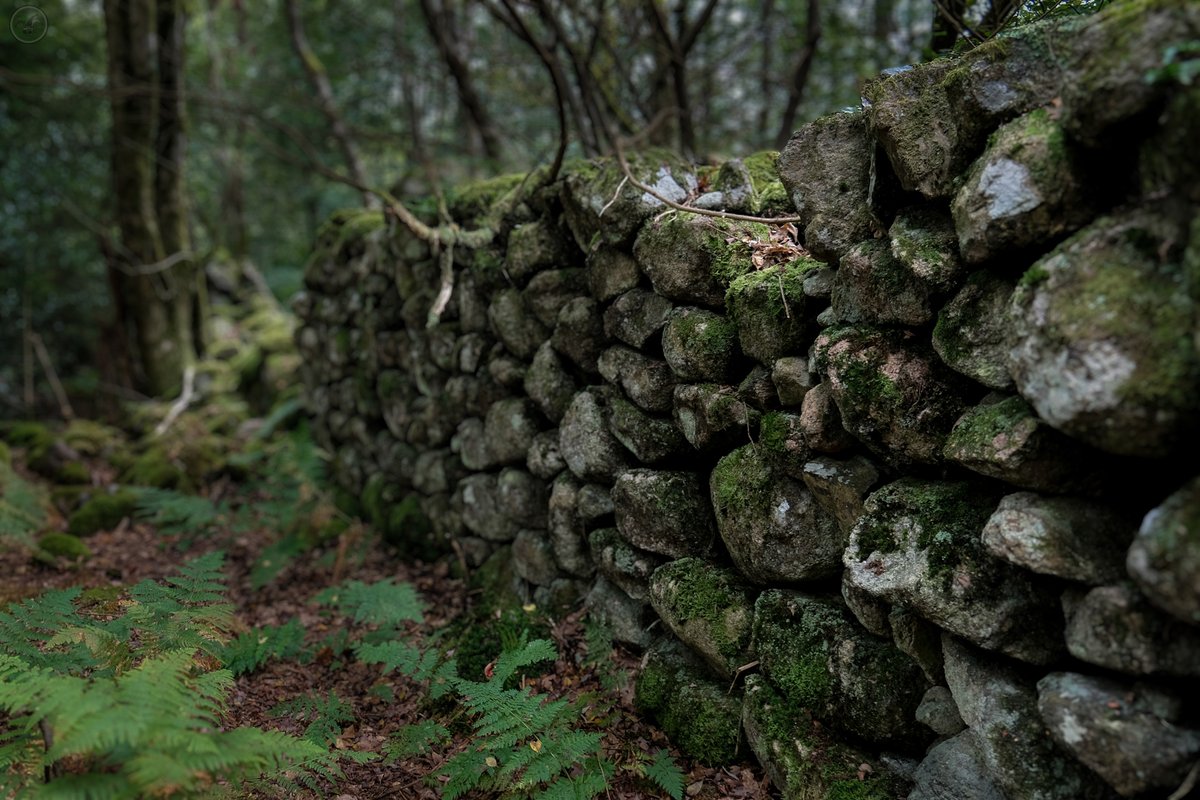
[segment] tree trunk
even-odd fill
[[[952,49],[960,36],[960,31],[966,11],[967,0],[934,0],[933,9],[933,21],[930,48],[935,55]]]
[[[797,113],[807,85],[818,44],[822,35],[819,0],[808,0],[806,26],[807,32],[805,44],[796,61],[789,80],[787,99],[775,141],[775,148],[781,150],[787,143],[793,132]]]
[[[182,115],[178,112],[182,52],[170,41],[157,41],[164,30],[182,46],[182,19],[169,20],[161,30],[155,0],[105,0],[105,13],[112,128],[112,176],[121,247],[111,265],[118,324],[133,355],[136,382],[145,393],[162,397],[179,389],[184,369],[197,357],[192,314],[196,295],[186,255],[186,219],[182,199]],[[164,166],[155,162],[162,146],[178,163]],[[164,51],[171,84],[160,86],[162,62]],[[162,103],[175,106],[159,128]],[[161,220],[156,209],[161,201],[166,203]],[[171,248],[164,242],[164,225]]]

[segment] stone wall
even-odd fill
[[[297,307],[308,401],[348,502],[416,556],[452,549],[471,568],[503,562],[520,597],[553,608],[581,600],[623,640],[647,652],[636,695],[685,751],[717,763],[752,751],[787,798],[1087,798],[1167,795],[1200,757],[1200,710],[1188,689],[1200,675],[1200,479],[1196,478],[1200,396],[1200,87],[1185,87],[1161,70],[1171,45],[1200,39],[1200,5],[1167,0],[1115,4],[1098,16],[1039,25],[952,59],[889,72],[865,85],[862,109],[829,116],[800,129],[777,159],[766,153],[708,170],[646,152],[632,169],[665,196],[703,208],[801,217],[798,226],[775,226],[679,213],[631,186],[612,162],[571,164],[553,185],[507,177],[457,191],[449,206],[462,227],[493,226],[496,246],[456,252],[454,293],[436,325],[426,324],[442,272],[424,243],[370,211],[337,215],[323,231]]]

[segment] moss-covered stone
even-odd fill
[[[129,489],[119,489],[112,493],[101,493],[94,496],[68,517],[68,531],[71,535],[79,537],[87,536],[100,531],[113,529],[124,519],[132,515],[137,507],[137,493]]]
[[[734,279],[726,292],[726,307],[737,328],[738,339],[743,353],[768,366],[780,357],[803,350],[806,328],[806,297],[803,290],[804,279],[809,271],[820,267],[820,263],[808,258],[798,258],[788,263],[746,273]]]
[[[526,173],[512,173],[463,184],[454,188],[447,199],[447,205],[452,217],[461,223],[476,220],[487,215],[495,207],[497,203],[508,196],[526,181]]]
[[[647,226],[638,237],[633,251],[642,270],[650,279],[656,292],[677,303],[719,309],[723,307],[725,290],[734,279],[753,270],[751,242],[768,242],[770,233],[766,225],[680,213]]]
[[[717,674],[729,680],[741,666],[754,660],[749,648],[753,615],[754,590],[733,571],[720,568],[696,558],[684,558],[662,565],[651,576],[649,597],[652,605],[668,627],[684,642],[700,655]]]
[[[726,382],[731,379],[738,354],[738,332],[736,324],[727,317],[705,309],[685,307],[672,310],[667,316],[662,341],[664,357],[676,377],[682,382]]]
[[[56,558],[62,558],[74,562],[85,560],[91,556],[91,551],[81,539],[74,535],[56,532],[43,535],[37,542],[38,549]]]
[[[674,416],[676,423],[686,439],[696,450],[717,451],[745,442],[754,436],[761,416],[759,411],[751,407],[739,397],[733,387],[707,383],[676,386],[674,394]]]
[[[716,536],[708,503],[698,476],[690,472],[632,469],[619,474],[612,491],[612,499],[617,526],[625,540],[635,547],[665,556],[676,558],[709,554]]]
[[[710,765],[732,764],[739,756],[740,731],[739,720],[741,701],[740,692],[730,693],[728,686],[710,679],[694,658],[671,637],[665,637],[654,644],[647,653],[635,687],[635,703],[641,712],[653,715],[676,746],[685,754]],[[704,714],[697,714],[696,709],[704,709]]]
[[[1006,364],[1009,302],[1014,288],[1013,283],[987,271],[978,271],[970,275],[960,290],[939,312],[933,334],[933,347],[945,363],[953,369],[991,388],[1003,390],[1013,386]],[[1032,268],[1021,280],[1030,286],[1048,276],[1043,270],[1039,276]]]

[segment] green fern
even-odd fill
[[[289,716],[308,723],[303,736],[308,740],[323,747],[331,745],[341,733],[343,726],[355,720],[352,707],[339,698],[332,690],[324,697],[311,694],[306,694],[276,705],[270,712],[273,717]]]
[[[368,584],[355,580],[324,590],[314,597],[313,601],[322,605],[334,606],[342,613],[351,617],[354,622],[380,626],[397,626],[404,621],[423,622],[424,605],[417,592],[411,585],[404,583],[398,584],[389,579]]]
[[[642,765],[642,775],[660,788],[674,800],[682,800],[684,793],[685,776],[668,751],[661,749],[656,752],[653,758]]]
[[[398,729],[392,736],[385,750],[385,755],[389,761],[405,758],[430,752],[433,746],[447,743],[452,735],[448,729],[434,720],[423,720]]]
[[[163,584],[144,582],[130,589],[122,605],[124,614],[94,619],[79,601],[79,590],[53,592],[8,608],[0,620],[0,796],[83,798],[197,797],[209,794],[220,781],[295,780],[311,787],[339,775],[338,758],[316,742],[252,728],[221,731],[221,718],[234,676],[226,669],[209,669],[214,661],[205,654],[221,653],[233,611],[225,599],[219,552],[190,561]],[[67,762],[73,770],[42,784],[44,772]]]
[[[220,653],[220,658],[225,667],[235,676],[256,671],[273,658],[284,660],[297,657],[303,649],[304,645],[305,630],[298,619],[294,618],[283,626],[265,626],[253,629],[240,635],[224,646]]]
[[[35,548],[34,535],[44,527],[46,519],[46,502],[44,494],[36,485],[24,480],[6,463],[0,460],[0,541],[7,540],[14,541],[30,549]]]
[[[224,505],[217,505],[206,498],[166,489],[143,487],[137,489],[137,516],[155,525],[161,534],[168,535],[182,534],[182,546],[187,546],[204,534],[210,533],[213,527],[220,524],[229,509]]]

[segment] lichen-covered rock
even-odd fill
[[[946,635],[943,644],[947,684],[962,718],[975,736],[983,759],[992,778],[1008,796],[1041,800],[1078,800],[1109,797],[1110,793],[1097,777],[1077,762],[1046,733],[1038,707],[1038,695],[1032,682],[1007,665]]]
[[[647,218],[664,210],[663,202],[626,181],[622,172],[612,160],[592,160],[568,164],[564,170],[561,194],[566,221],[579,247],[588,253],[597,245],[627,246]],[[642,182],[653,187],[657,193],[672,201],[683,203],[698,184],[692,168],[676,155],[664,150],[630,153],[629,163],[632,173]]]
[[[598,484],[587,484],[579,489],[578,506],[578,513],[583,520],[590,528],[595,521],[611,516],[614,510],[609,487]]]
[[[559,269],[544,271],[534,275],[522,293],[525,303],[537,319],[548,328],[552,328],[557,322],[561,309],[572,299],[585,295],[587,290],[584,271],[580,269]]]
[[[1001,127],[993,136],[986,151],[965,176],[965,182],[954,198],[952,208],[962,256],[971,263],[979,263],[1046,244],[1078,228],[1094,215],[1096,194],[1087,183],[1082,165],[1067,141],[1062,128],[1045,109],[1037,109]]]
[[[512,555],[514,570],[522,579],[539,586],[549,586],[559,575],[552,547],[544,531],[521,529],[512,542]]]
[[[762,364],[769,365],[780,357],[803,350],[807,325],[806,308],[807,299],[803,291],[803,278],[809,270],[818,267],[820,263],[808,258],[799,258],[785,264],[772,266],[750,272],[733,280],[726,293],[725,304],[731,319],[735,324],[741,351]]]
[[[1009,368],[1020,392],[1047,422],[1072,436],[1101,449],[1121,455],[1163,456],[1180,450],[1195,432],[1200,418],[1195,412],[1195,398],[1200,395],[1200,355],[1186,334],[1195,329],[1195,296],[1200,277],[1180,268],[1171,256],[1172,242],[1178,241],[1178,230],[1151,209],[1139,209],[1119,216],[1100,218],[1036,263],[1023,277],[1012,299]]]
[[[541,271],[570,266],[580,255],[568,232],[544,217],[533,221],[516,225],[509,234],[505,255],[505,269],[510,279],[519,284],[523,284],[532,276]]]
[[[769,229],[761,223],[747,223],[681,213],[647,225],[638,237],[634,247],[634,254],[642,270],[649,278],[656,292],[675,303],[719,309],[723,307],[725,291],[729,283],[738,276],[753,270],[749,241],[768,241]]]
[[[635,547],[668,557],[703,556],[711,554],[716,534],[706,494],[697,475],[689,472],[673,472],[644,469],[633,469],[620,474],[613,488],[612,495],[617,527],[624,539]]]
[[[1053,575],[1091,585],[1099,585],[1124,578],[1124,554],[1134,534],[1136,522],[1117,510],[1095,501],[1069,497],[1048,497],[1028,492],[1020,492],[1005,496],[984,527],[982,535],[983,544],[994,556],[1037,573]]]
[[[608,337],[617,339],[635,348],[642,348],[651,337],[662,329],[673,306],[670,300],[654,292],[639,288],[634,288],[620,295],[605,311],[603,316],[605,333]]]
[[[751,750],[785,800],[815,800],[819,798],[870,798],[876,800],[906,797],[904,782],[884,769],[882,764],[865,753],[832,737],[804,711],[796,709],[759,675],[749,675],[746,679],[743,699],[741,723]]]
[[[940,463],[945,439],[972,392],[961,377],[947,369],[930,350],[907,333],[851,326],[828,329],[819,336],[814,347],[816,367],[827,375],[830,390],[840,412],[844,427],[884,460],[897,467]]]
[[[688,443],[672,420],[648,414],[620,397],[611,397],[610,402],[611,414],[609,418],[610,430],[617,440],[629,450],[641,464],[654,465],[673,457],[684,454],[689,450]]]
[[[764,592],[756,602],[753,631],[753,646],[763,673],[796,708],[807,710],[827,725],[870,741],[918,751],[931,737],[915,721],[915,710],[928,686],[918,667],[895,647],[860,630],[839,602],[773,589]]]
[[[1142,521],[1137,537],[1129,550],[1126,563],[1128,572],[1142,591],[1154,604],[1185,621],[1194,624],[1200,623],[1200,478],[1196,478],[1171,495],[1160,505],[1149,512]]]
[[[576,390],[576,385],[573,378],[567,371],[560,357],[549,342],[545,342],[537,351],[530,366],[525,375],[524,384],[525,393],[536,403],[541,412],[553,423],[558,424],[568,408]]]
[[[745,378],[738,384],[737,391],[738,397],[759,411],[765,411],[778,405],[778,399],[769,369],[763,365],[755,364]]]
[[[802,220],[805,246],[818,258],[835,263],[850,246],[871,237],[875,223],[869,207],[871,148],[864,117],[860,112],[831,114],[802,127],[794,133],[780,155],[778,165],[781,180]]]
[[[649,606],[641,600],[632,598],[600,575],[594,582],[584,602],[589,620],[610,630],[614,641],[632,645],[639,648],[646,648],[652,643],[652,637],[647,628],[651,623]]]
[[[600,574],[634,600],[642,601],[649,597],[649,581],[654,571],[666,561],[663,557],[633,547],[624,540],[616,528],[600,528],[589,534],[589,543],[592,559]]]
[[[547,513],[549,539],[558,565],[564,570],[574,575],[585,577],[593,573],[594,565],[590,558],[584,521],[578,509],[581,484],[568,474],[562,474],[553,483],[550,492]]]
[[[709,765],[731,764],[740,757],[740,731],[741,691],[730,693],[727,682],[712,680],[698,660],[671,636],[661,638],[650,647],[644,657],[635,690],[635,702],[638,709],[655,717],[673,743],[685,754]],[[704,714],[697,714],[696,709],[703,709]]]
[[[951,216],[931,206],[917,206],[900,211],[888,231],[892,255],[906,267],[908,272],[932,292],[942,294],[953,290],[962,279],[963,265],[958,246],[958,236]]]
[[[886,639],[891,638],[890,623],[890,606],[885,602],[857,587],[846,579],[846,575],[843,571],[840,589],[841,598],[849,611],[863,628],[876,636]]]
[[[603,303],[612,300],[621,294],[637,286],[640,279],[640,272],[636,262],[631,255],[622,250],[610,247],[602,247],[592,250],[588,255],[586,271],[588,287],[591,294],[596,300]]]
[[[730,680],[740,667],[754,660],[749,649],[754,611],[754,590],[733,571],[721,568],[696,558],[684,558],[662,565],[652,574],[649,586],[649,601],[668,628],[705,661],[722,678]]]
[[[1013,383],[1008,371],[1006,359],[1008,347],[1007,332],[1009,304],[1015,284],[987,271],[977,271],[969,276],[961,289],[939,312],[933,334],[933,347],[945,363],[953,369],[993,389],[1003,390],[1011,388]]]
[[[774,385],[779,403],[784,406],[798,406],[802,404],[804,397],[814,384],[808,365],[807,359],[801,356],[787,356],[775,360],[771,367],[771,379]]]
[[[706,451],[722,449],[746,441],[757,426],[761,414],[738,398],[732,387],[713,384],[676,385],[673,401],[674,418],[685,439],[696,449]]]
[[[704,309],[686,307],[674,309],[670,312],[663,332],[662,343],[664,358],[678,379],[685,382],[727,382],[732,378],[738,352],[738,332],[735,323],[727,317]]]
[[[490,354],[486,366],[487,372],[491,379],[501,386],[513,392],[519,392],[522,387],[527,368],[526,361],[507,353],[502,345],[496,345]],[[426,396],[433,393],[425,392]],[[533,347],[535,353],[537,347]]]
[[[496,293],[488,307],[488,319],[493,332],[513,355],[526,360],[532,358],[537,349],[550,335],[550,330],[536,318],[526,304],[519,290],[509,287]]]
[[[981,152],[988,137],[1000,123],[1047,104],[1062,90],[1063,73],[1053,54],[1063,34],[1053,26],[1033,26],[974,49],[956,59],[939,59],[869,81],[863,91],[869,128],[885,150],[903,188],[931,198],[946,197],[954,192],[956,179]]]
[[[977,406],[966,411],[955,424],[946,442],[943,452],[946,459],[983,475],[999,479],[1020,487],[1049,492],[1095,492],[1103,486],[1099,470],[1110,461],[1109,457],[1066,436],[1039,419],[1024,399],[1015,396],[1003,399],[989,398]]]
[[[949,689],[943,686],[933,686],[924,695],[915,713],[917,721],[928,727],[940,736],[955,736],[966,727],[956,705]]]
[[[1005,794],[993,781],[980,753],[977,737],[968,729],[931,749],[914,774],[914,787],[907,800],[1008,800]]]
[[[839,459],[824,457],[813,458],[804,464],[802,477],[817,503],[836,520],[841,530],[847,537],[863,513],[865,498],[880,480],[879,468],[863,456],[854,456],[848,459]]]
[[[627,452],[611,432],[609,426],[610,411],[606,399],[600,391],[590,389],[577,393],[560,424],[560,451],[567,466],[575,476],[582,480],[609,483],[627,466]]]
[[[532,439],[527,454],[526,465],[532,474],[543,480],[551,480],[566,469],[566,464],[561,455],[559,448],[560,433],[558,429],[537,433]]]
[[[1063,124],[1072,136],[1090,146],[1101,144],[1110,136],[1121,133],[1131,121],[1155,108],[1167,90],[1170,81],[1146,80],[1163,65],[1164,51],[1173,44],[1200,37],[1200,10],[1185,0],[1149,0],[1131,4],[1118,4],[1087,19],[1071,36],[1066,73],[1062,82]],[[1096,102],[1101,96],[1107,102]]]
[[[853,530],[844,558],[849,580],[858,587],[889,602],[908,605],[930,621],[981,646],[1031,663],[1048,663],[1063,653],[1062,620],[1054,595],[1022,571],[988,554],[981,541],[981,530],[999,500],[990,488],[963,482],[942,482],[903,478],[872,493],[865,503],[865,513]]]
[[[1200,91],[1194,85],[1188,89],[1174,92],[1168,99],[1165,110],[1158,118],[1157,131],[1143,142],[1140,149],[1137,172],[1140,178],[1141,197],[1172,197],[1184,199],[1194,207],[1200,203],[1200,165],[1194,157],[1194,143],[1200,130]],[[1196,242],[1196,234],[1192,234],[1192,242]]]
[[[525,527],[540,529],[545,528],[547,516],[547,489],[545,483],[524,470],[509,467],[501,471],[497,479],[498,491],[498,507],[505,516]]]
[[[450,449],[457,454],[466,468],[472,470],[482,470],[490,468],[495,462],[489,450],[484,433],[484,422],[480,419],[474,417],[464,420],[459,424],[450,444]]]
[[[578,297],[567,302],[561,309],[550,340],[556,350],[564,355],[584,370],[593,373],[597,371],[597,360],[606,343],[603,331],[603,324],[598,305],[592,298]]]
[[[1038,681],[1038,709],[1052,736],[1065,749],[1098,774],[1123,796],[1132,797],[1154,789],[1173,790],[1181,784],[1200,751],[1200,732],[1177,726],[1179,698],[1142,684],[1129,685],[1108,679],[1057,671]]]
[[[491,456],[491,462],[498,465],[524,463],[532,437],[539,431],[541,424],[536,408],[530,400],[523,398],[509,398],[494,403],[489,409],[484,422],[484,435],[488,452]]]
[[[466,475],[466,470],[460,459],[448,449],[430,450],[417,454],[412,479],[412,487],[425,495],[431,495],[448,492]]]
[[[1127,585],[1097,587],[1067,609],[1068,622],[1065,635],[1069,652],[1082,661],[1133,675],[1161,674],[1182,677],[1200,677],[1200,631],[1156,609],[1139,592]]]
[[[828,577],[840,571],[845,539],[834,519],[817,504],[811,492],[800,482],[773,469],[769,455],[760,444],[748,444],[719,460],[710,477],[710,491],[719,532],[739,570],[751,581],[760,584],[791,583]]]
[[[806,442],[813,451],[828,454],[836,455],[853,447],[857,441],[843,426],[840,412],[834,400],[829,383],[823,381],[813,386],[811,390],[805,393],[801,408],[800,421]]]
[[[855,323],[864,322],[883,325],[901,325],[919,328],[932,320],[935,312],[934,299],[930,286],[916,276],[905,264],[895,257],[885,241],[869,240],[852,246],[842,257],[840,265],[834,276],[831,300],[834,313],[840,322]]]
[[[468,529],[484,539],[495,542],[504,542],[511,541],[519,529],[519,525],[501,513],[498,480],[496,474],[476,473],[462,480],[459,484],[463,505],[463,522]]]
[[[619,386],[629,399],[644,410],[651,412],[671,411],[674,387],[677,381],[666,361],[655,359],[624,346],[616,346],[605,350],[599,358],[598,367],[601,376],[612,385]]]

